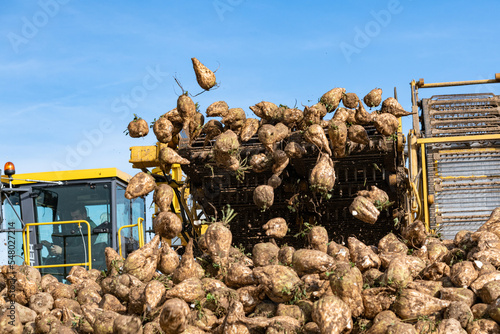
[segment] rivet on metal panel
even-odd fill
[[[428,194],[428,204],[430,205],[434,204],[434,195],[430,194],[429,196]]]
[[[438,192],[442,191],[441,179],[435,179],[434,189],[437,193]]]

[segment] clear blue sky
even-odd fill
[[[423,77],[428,82],[492,78],[500,70],[499,1],[310,1],[216,0],[168,1],[82,1],[56,0],[22,1],[4,0],[0,6],[0,121],[1,126],[0,163],[14,161],[18,173],[68,169],[116,167],[130,174],[135,173],[128,162],[130,146],[155,144],[153,133],[143,139],[130,139],[122,133],[135,113],[150,121],[174,107],[180,90],[174,83],[173,75],[177,76],[187,90],[194,93],[199,91],[189,58],[196,57],[211,69],[219,68],[217,76],[221,88],[196,97],[203,110],[214,101],[225,100],[232,107],[242,107],[250,114],[248,107],[263,100],[290,105],[310,105],[332,87],[344,87],[362,97],[374,87],[383,88],[385,98],[393,95],[393,88],[397,87],[399,100],[406,109],[410,109],[410,80]],[[468,87],[454,91],[490,91],[500,94],[500,85],[485,87]],[[404,122],[404,133],[409,132],[410,119]],[[420,91],[429,96],[443,91]]]

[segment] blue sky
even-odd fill
[[[85,1],[64,0],[2,1],[0,13],[0,91],[1,128],[0,163],[14,161],[18,173],[70,169],[116,167],[133,175],[134,171],[128,162],[130,146],[155,144],[153,133],[142,139],[130,139],[122,133],[135,113],[150,121],[176,106],[177,95],[181,92],[172,79],[175,74],[188,92],[199,93],[190,58],[195,57],[214,70],[221,88],[195,97],[203,110],[214,101],[225,100],[232,107],[242,107],[251,115],[248,107],[263,100],[290,105],[313,105],[323,93],[335,87],[343,87],[361,97],[376,87],[383,88],[383,98],[391,97],[396,86],[400,104],[410,111],[410,80],[422,78],[429,82],[492,78],[499,71],[499,1],[411,1],[407,0],[373,1],[291,1],[286,2],[254,0],[130,1]],[[421,96],[452,92],[500,92],[499,84],[448,90],[421,90]],[[408,134],[411,124],[410,119],[404,121],[404,133]]]

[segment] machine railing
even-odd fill
[[[72,221],[59,221],[55,222],[35,223],[26,223],[24,227],[22,232],[23,240],[24,260],[26,265],[30,266],[30,256],[29,249],[30,239],[29,234],[30,230],[30,226],[34,226],[66,224],[78,224],[79,228],[82,223],[87,224],[87,235],[88,243],[87,247],[88,257],[88,262],[78,263],[64,263],[60,264],[40,265],[32,266],[35,268],[55,268],[60,267],[83,266],[88,266],[90,271],[92,268],[91,245],[91,234],[90,225],[88,221],[82,220],[74,220]]]
[[[121,239],[122,241],[121,234],[121,230],[125,228],[129,228],[138,227],[138,236],[139,248],[143,247],[144,245],[144,233],[142,221],[143,223],[144,219],[145,218],[139,217],[137,223],[135,224],[126,225],[122,226],[118,229],[118,237],[119,253],[122,258],[123,258],[122,251],[122,244]]]

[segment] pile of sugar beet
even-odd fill
[[[400,237],[388,233],[376,246],[367,246],[352,236],[345,247],[329,240],[324,227],[316,226],[309,231],[307,248],[297,250],[285,245],[280,247],[271,242],[255,244],[251,255],[231,246],[231,233],[224,221],[212,223],[199,242],[204,254],[195,260],[191,241],[180,261],[175,251],[157,235],[143,247],[133,252],[124,260],[111,248],[105,249],[107,271],[87,270],[82,267],[73,267],[65,285],[49,274],[41,277],[38,270],[27,266],[2,266],[0,309],[0,333],[276,333],[500,333],[500,208],[496,208],[486,223],[477,231],[460,231],[453,240],[441,240],[427,233],[419,220],[404,228]]]
[[[0,278],[0,333],[353,333],[500,333],[500,208],[495,209],[486,223],[476,231],[460,231],[453,240],[442,240],[428,233],[420,220],[402,228],[400,235],[388,234],[375,245],[366,245],[354,237],[349,237],[345,246],[330,240],[325,227],[313,226],[307,231],[306,243],[302,249],[276,244],[288,231],[287,222],[278,216],[262,224],[272,241],[256,243],[250,254],[234,246],[229,225],[233,213],[226,211],[221,220],[210,223],[205,234],[195,241],[202,255],[194,257],[193,240],[188,243],[181,258],[168,242],[182,230],[182,221],[170,209],[174,191],[168,184],[156,184],[152,174],[141,172],[134,176],[127,187],[126,197],[133,198],[153,192],[153,199],[158,209],[153,225],[155,236],[143,247],[122,258],[110,247],[105,252],[107,271],[73,267],[64,283],[29,266],[2,266]],[[381,100],[381,90],[375,89],[362,99],[368,107],[382,106],[380,110],[369,114],[358,97],[342,88],[334,88],[323,95],[318,103],[303,110],[261,102],[250,108],[260,119],[247,118],[241,108],[230,108],[220,100],[207,108],[207,117],[221,117],[223,121],[211,120],[204,124],[204,118],[188,94],[178,97],[177,107],[154,122],[153,129],[160,146],[160,164],[165,173],[173,163],[190,164],[168,145],[183,129],[192,141],[202,134],[210,146],[216,166],[239,173],[246,169],[239,155],[239,145],[256,134],[266,149],[266,153],[251,157],[249,163],[254,173],[271,169],[274,174],[266,185],[256,187],[253,200],[260,209],[269,209],[273,203],[273,190],[281,184],[280,174],[291,159],[303,155],[303,140],[319,148],[318,161],[309,178],[309,187],[324,195],[334,187],[335,177],[332,159],[346,156],[346,142],[369,145],[365,125],[372,125],[385,137],[397,132],[397,117],[408,115],[394,99]],[[389,205],[386,193],[375,187],[359,192],[349,209],[356,218],[372,224],[376,222],[382,204]],[[193,64],[199,85],[206,91],[216,86],[215,74],[193,57]],[[143,137],[150,131],[147,122],[139,118],[129,123],[128,132],[133,137]],[[300,140],[291,140],[282,151],[275,143],[299,133]],[[335,113],[330,121],[323,120],[329,111]]]

